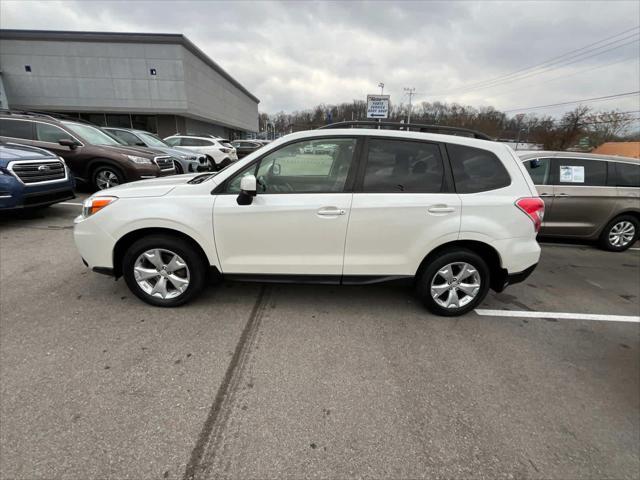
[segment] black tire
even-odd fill
[[[181,164],[180,163],[176,161],[177,162],[174,162],[175,169],[177,174],[179,175],[184,173],[184,171]]]
[[[131,245],[124,254],[122,265],[122,272],[129,289],[137,296],[145,302],[155,306],[166,307],[175,307],[185,304],[200,294],[206,283],[208,262],[194,246],[181,238],[168,235],[157,234],[144,237]],[[151,295],[138,284],[134,274],[134,267],[137,260],[143,253],[154,249],[159,249],[171,252],[178,255],[184,262],[188,270],[188,285],[184,291],[173,298],[163,298]],[[165,282],[169,288],[174,287],[166,277]],[[172,256],[164,252],[164,262]],[[181,270],[180,277],[186,277],[185,270]],[[147,286],[149,287],[154,280],[152,279]]]
[[[110,165],[101,165],[92,170],[91,177],[91,183],[95,190],[103,190],[109,187],[104,187],[100,179],[102,175],[107,175],[115,178],[118,186],[125,183],[125,178],[121,171],[117,168]],[[114,184],[109,186],[116,186],[115,182]]]
[[[206,157],[208,164],[209,171],[216,171],[218,170],[217,165],[214,160],[211,156],[207,155]]]
[[[221,170],[227,166],[231,163],[231,160],[229,158],[225,158],[216,166],[216,170]]]
[[[416,285],[417,294],[431,312],[443,316],[457,316],[462,315],[474,309],[483,301],[487,294],[490,286],[490,271],[485,261],[477,254],[469,249],[457,248],[443,251],[424,268],[417,278]],[[468,282],[463,283],[462,287],[458,290],[459,281],[456,275],[461,272],[454,270],[457,266],[452,267],[452,279],[448,281],[437,273],[445,266],[457,263],[466,263],[475,269],[473,275],[478,275],[480,283],[474,297],[462,306],[445,308],[438,301],[446,302],[450,295],[455,295],[462,302],[472,295],[467,295],[462,288],[468,288]],[[445,290],[435,299],[431,294],[431,286],[433,280],[438,280],[437,285],[443,284],[452,285],[454,294]]]
[[[600,247],[605,250],[617,252],[621,252],[626,250],[632,246],[638,240],[640,231],[640,223],[636,217],[629,215],[620,215],[609,222],[602,231],[598,242]],[[613,243],[613,239],[611,236],[612,230],[624,222],[626,222],[633,227],[632,237],[627,243],[615,244]]]

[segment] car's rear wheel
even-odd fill
[[[124,182],[124,177],[120,171],[116,168],[108,165],[106,166],[100,166],[93,170],[92,177],[92,183],[96,190],[103,190],[120,185]]]
[[[461,315],[470,311],[483,301],[488,292],[490,283],[490,271],[485,261],[473,251],[465,249],[445,250],[425,267],[417,280],[416,286],[418,294],[428,309],[436,314],[444,316],[454,316]]]
[[[181,305],[191,300],[201,292],[205,284],[206,278],[206,260],[193,246],[183,239],[166,235],[151,235],[135,242],[127,250],[123,259],[123,275],[129,288],[133,293],[144,301],[155,306],[168,307],[173,307]]]
[[[628,249],[637,241],[640,229],[640,223],[635,217],[628,215],[622,215],[609,222],[602,231],[599,241],[601,247],[606,250],[620,252]]]

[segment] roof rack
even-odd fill
[[[408,131],[415,130],[421,132],[436,133],[450,135],[468,136],[474,138],[492,141],[493,139],[484,133],[470,129],[459,127],[455,127],[439,125],[432,125],[412,123],[388,122],[386,121],[380,122],[373,120],[360,120],[358,121],[344,121],[330,124],[317,128],[320,129],[350,128],[364,127],[373,128],[379,127],[389,130],[404,130]]]
[[[82,123],[96,126],[92,123],[80,118],[74,117],[68,115],[57,113],[46,112],[36,111],[16,110],[10,109],[0,109],[0,113],[11,115],[13,114],[18,115],[30,116],[46,118],[52,120],[70,120],[78,123]]]

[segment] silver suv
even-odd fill
[[[640,160],[634,158],[588,154],[572,152],[540,151],[517,152],[530,174],[540,196],[545,201],[545,214],[540,232],[540,236],[564,237],[591,240],[597,240],[602,248],[613,251],[625,251],[637,241],[640,230]]]

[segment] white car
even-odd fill
[[[219,137],[209,136],[181,135],[172,135],[163,140],[173,147],[178,147],[182,149],[187,149],[207,156],[215,169],[219,170],[238,160],[236,149],[228,140]]]
[[[363,284],[410,278],[427,307],[435,313],[448,316],[462,314],[478,306],[490,288],[499,291],[528,277],[539,261],[540,249],[536,239],[545,208],[524,166],[507,145],[491,141],[444,134],[365,129],[324,129],[290,134],[253,153],[219,173],[188,175],[136,182],[99,192],[85,201],[82,215],[75,219],[74,240],[86,265],[97,272],[123,277],[133,293],[150,304],[167,307],[180,305],[194,298],[204,288],[208,275],[214,273],[230,280],[318,282],[325,284]],[[307,146],[330,145],[331,155],[304,155]]]

